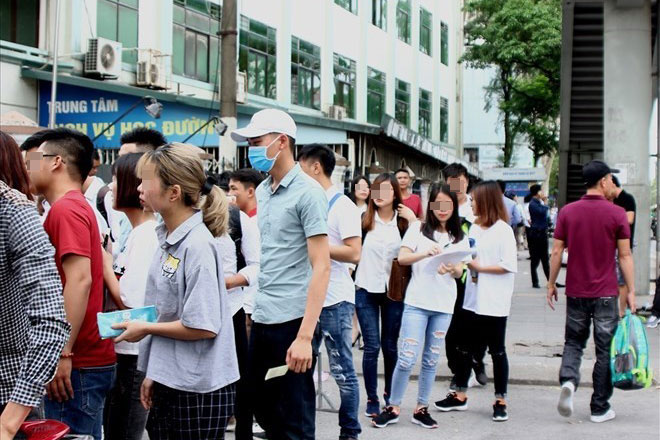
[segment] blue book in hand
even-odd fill
[[[155,306],[148,306],[144,307],[104,313],[97,313],[97,321],[100,335],[102,339],[113,338],[118,336],[124,331],[120,329],[113,329],[112,325],[124,322],[133,321],[156,322],[157,314]]]

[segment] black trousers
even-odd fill
[[[459,346],[470,330],[470,321],[472,312],[467,311],[463,309],[463,304],[466,284],[460,279],[456,279],[457,291],[457,298],[455,303],[453,316],[445,340],[445,346],[448,363],[448,367],[454,376],[458,374],[461,364],[461,354],[459,350]],[[474,347],[472,355],[473,360],[472,362],[475,373],[479,373],[485,369],[483,361],[485,355],[486,347],[484,346]]]
[[[459,352],[461,356],[459,371],[456,376],[457,391],[466,391],[473,363],[473,353],[484,352],[488,348],[493,364],[495,395],[502,398],[506,397],[509,372],[509,366],[505,346],[506,329],[507,317],[498,317],[479,315],[466,311],[466,324],[469,328],[462,336],[459,347]]]
[[[539,263],[541,263],[546,279],[549,279],[549,263],[548,246],[547,229],[539,229],[529,228],[528,233],[528,244],[531,260],[531,269],[532,283],[535,287],[539,285],[537,270]]]
[[[246,327],[246,316],[242,307],[233,317],[233,323],[236,349],[240,378],[236,385],[235,415],[236,423],[235,436],[236,440],[253,440],[252,426],[253,420],[253,413],[250,398],[250,392],[248,376],[248,343]]]
[[[318,334],[311,340],[314,357],[312,368],[300,374],[289,371],[283,376],[264,381],[268,369],[285,365],[287,351],[297,336],[302,320],[300,318],[288,322],[277,324],[269,324],[253,323],[250,336],[248,377],[251,385],[253,410],[258,423],[264,429],[269,440],[315,440],[315,386],[313,377],[319,341]]]
[[[653,316],[660,317],[660,287],[658,284],[660,283],[660,279],[659,277],[656,281],[656,288],[654,297],[651,311],[652,311]]]

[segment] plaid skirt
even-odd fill
[[[231,384],[223,388],[207,393],[194,393],[176,390],[158,383],[154,383],[152,401],[152,405],[146,427],[150,440],[222,440],[229,420],[234,413],[235,397],[235,384]]]

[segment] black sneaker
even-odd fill
[[[484,386],[487,384],[488,378],[485,371],[485,367],[483,363],[478,367],[474,369],[476,381],[482,386]]]
[[[506,404],[498,400],[493,406],[493,421],[500,422],[509,420],[508,419],[507,408]]]
[[[380,410],[380,405],[378,401],[372,402],[374,401],[368,400],[367,401],[367,405],[365,413],[365,416],[371,418],[376,417],[379,413],[381,409]]]
[[[384,428],[390,424],[397,423],[399,419],[399,415],[394,413],[392,406],[385,408],[380,414],[373,418],[371,423],[375,427],[380,428]]]
[[[446,398],[442,400],[438,401],[434,403],[435,408],[439,410],[444,412],[453,411],[464,411],[468,409],[467,398],[463,401],[457,398],[457,392],[448,393]]]
[[[411,419],[412,423],[419,425],[427,429],[433,429],[438,427],[437,423],[430,415],[428,411],[428,407],[424,407],[414,413],[412,420]]]
[[[449,387],[449,392],[452,393],[456,391],[456,376],[452,376]]]

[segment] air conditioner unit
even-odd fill
[[[146,87],[154,89],[167,89],[169,76],[167,70],[166,57],[160,51],[152,49],[138,50],[138,60],[136,72],[136,85],[142,87]]]
[[[94,76],[102,79],[109,78],[118,78],[121,73],[122,43],[102,38],[90,38],[88,44],[88,49],[85,56],[84,67],[84,72],[86,76]]]
[[[245,72],[237,71],[236,90],[236,102],[243,104],[247,101],[247,76]]]
[[[334,119],[341,120],[347,118],[347,111],[345,107],[337,105],[332,105],[329,107],[328,114],[329,118]]]

